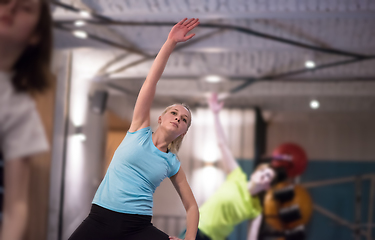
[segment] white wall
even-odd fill
[[[313,160],[368,161],[375,161],[375,113],[363,113],[359,112],[341,113],[313,113],[267,113],[268,130],[267,137],[267,151],[270,155],[273,149],[283,142],[295,142],[302,146],[306,151],[309,160]]]
[[[68,133],[66,142],[65,157],[64,193],[63,214],[63,234],[62,239],[67,239],[88,214],[91,207],[91,202],[102,177],[102,168],[104,160],[104,156],[106,136],[105,118],[102,115],[91,112],[89,97],[91,92],[95,89],[100,88],[100,83],[96,82],[94,78],[98,70],[112,57],[111,53],[89,49],[78,49],[72,51],[71,74],[66,82],[69,92],[68,100],[65,105],[67,111],[65,116],[68,126]],[[82,141],[76,132],[76,127],[82,127],[86,140]]]

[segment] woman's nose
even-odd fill
[[[176,120],[179,122],[180,122],[180,120],[177,116],[175,119]]]

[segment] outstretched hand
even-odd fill
[[[195,28],[195,27],[199,25],[199,19],[192,18],[188,20],[185,18],[175,25],[171,30],[169,34],[168,39],[172,40],[177,43],[178,42],[183,42],[188,40],[192,38],[196,34],[191,34],[187,36],[186,36],[188,32]]]
[[[219,102],[218,99],[217,93],[212,93],[210,97],[208,99],[208,104],[210,108],[215,114],[219,112],[223,108],[224,102]]]

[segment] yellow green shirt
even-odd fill
[[[226,180],[223,184],[203,205],[200,209],[200,218],[198,227],[202,232],[213,240],[224,240],[233,230],[235,226],[245,220],[255,218],[261,213],[262,209],[258,198],[251,196],[247,187],[247,177],[240,167],[238,167],[229,174]]]

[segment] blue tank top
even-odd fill
[[[117,212],[132,214],[148,215],[152,215],[153,199],[153,194],[162,181],[167,177],[171,177],[177,173],[180,167],[180,162],[177,160],[176,155],[170,152],[166,153],[159,150],[152,142],[152,132],[150,127],[146,127],[135,132],[128,132],[116,151],[109,166],[105,176],[100,185],[95,195],[92,203]]]

